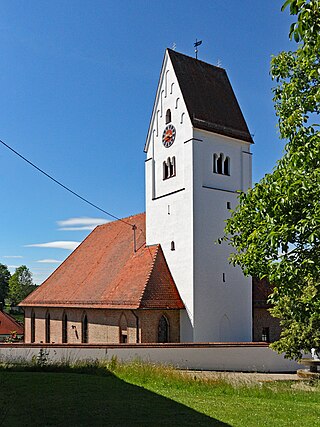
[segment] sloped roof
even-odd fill
[[[0,335],[8,335],[10,334],[14,331],[16,331],[18,335],[22,335],[24,333],[23,326],[16,322],[15,319],[6,313],[2,311],[0,311]]]
[[[166,262],[160,245],[145,246],[145,214],[139,214],[125,219],[108,223],[97,227],[54,272],[44,283],[27,297],[20,305],[27,306],[109,308],[135,309],[142,308],[180,309],[184,307]],[[136,243],[137,251],[134,253],[133,238],[133,230],[128,224],[136,224]]]
[[[171,60],[192,123],[195,128],[206,130],[252,143],[253,141],[225,70],[202,61],[168,49],[169,56]]]

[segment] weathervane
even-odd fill
[[[174,42],[172,46],[172,50],[174,50],[175,52],[176,48],[176,43]]]
[[[195,51],[196,59],[198,59],[198,51],[197,47],[201,45],[202,44],[202,40],[198,41],[197,38],[195,44],[194,42]]]

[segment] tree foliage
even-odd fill
[[[6,265],[0,263],[0,305],[1,303],[4,307],[6,297],[7,297],[9,286],[9,280],[11,276],[9,271]]]
[[[320,348],[320,138],[318,116],[320,109],[320,0],[286,0],[282,9],[289,7],[291,15],[295,16],[295,22],[290,26],[289,36],[296,47],[296,51],[282,52],[271,60],[271,75],[276,84],[273,91],[280,136],[286,143],[284,155],[270,174],[265,175],[263,179],[245,194],[239,195],[239,206],[232,215],[226,226],[224,239],[234,247],[235,251],[231,257],[232,264],[241,266],[245,274],[268,279],[275,287],[269,301],[274,305],[270,313],[281,320],[282,331],[280,339],[271,346],[278,351],[286,353],[288,358],[300,358],[304,351],[309,351],[313,347]]]
[[[9,293],[8,295],[11,305],[17,305],[28,295],[35,289],[36,285],[33,285],[32,274],[28,268],[24,265],[16,268],[15,273],[11,277],[9,281]]]

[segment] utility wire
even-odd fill
[[[48,178],[66,190],[86,203],[90,205],[100,211],[109,216],[126,224],[131,227],[135,227],[135,225],[131,224],[128,222],[108,212],[96,205],[91,202],[72,190],[57,180],[40,168],[26,158],[7,144],[4,141],[0,140],[0,143],[10,150],[15,154],[33,167]]]

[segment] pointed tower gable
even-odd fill
[[[167,49],[187,107],[192,124],[196,128],[206,130],[252,143],[253,141],[242,113],[232,88],[225,70],[204,62],[169,49]]]
[[[192,126],[186,106],[184,102],[177,78],[175,74],[171,60],[167,49],[164,56],[157,89],[145,146],[144,151],[149,154],[149,150],[150,144],[159,142],[162,138],[162,134],[165,124],[167,124],[166,115],[167,109],[170,109],[172,121],[177,125],[178,123],[180,128],[176,130],[181,136],[181,128],[184,130],[187,123],[191,129]]]

